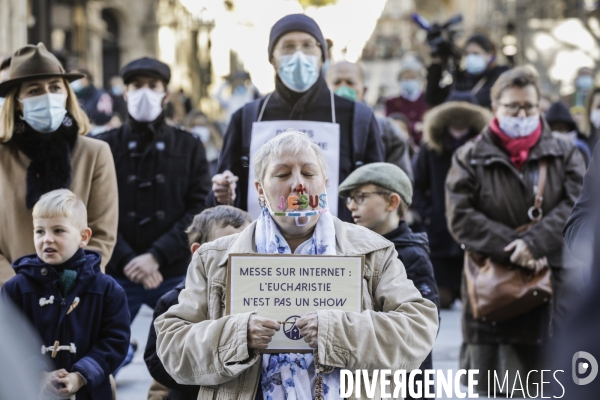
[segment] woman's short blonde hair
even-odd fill
[[[42,196],[34,206],[32,213],[33,219],[44,218],[67,218],[77,229],[83,229],[88,226],[87,217],[87,210],[84,204],[80,198],[68,189],[58,189],[47,193]]]
[[[253,161],[255,180],[260,183],[263,183],[267,168],[270,160],[280,158],[284,152],[290,152],[294,155],[298,154],[301,150],[309,148],[315,153],[323,178],[327,179],[328,175],[327,164],[325,156],[321,148],[311,140],[306,134],[294,129],[289,129],[265,143],[256,153]]]
[[[18,85],[9,92],[1,109],[0,110],[0,143],[6,143],[12,138],[15,122],[15,116],[17,108],[17,95],[20,89],[20,85]],[[86,135],[90,130],[90,123],[89,119],[79,104],[76,97],[67,80],[63,79],[67,92],[67,96],[66,109],[72,116],[77,123],[79,135]]]

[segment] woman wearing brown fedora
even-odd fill
[[[57,58],[41,43],[36,46],[28,45],[16,51],[12,58],[8,80],[0,84],[0,97],[5,97],[5,101],[0,110],[0,187],[2,191],[2,207],[0,211],[0,286],[14,275],[10,264],[17,258],[35,252],[33,238],[31,208],[43,194],[58,188],[68,188],[84,201],[88,211],[88,223],[94,234],[87,248],[98,251],[103,257],[102,268],[110,258],[116,239],[118,216],[118,202],[112,201],[118,192],[112,155],[107,143],[86,137],[90,126],[88,118],[78,104],[69,82],[80,79],[82,74],[66,73]]]

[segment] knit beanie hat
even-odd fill
[[[285,16],[276,22],[273,26],[270,33],[268,50],[269,58],[271,58],[274,48],[280,37],[290,32],[298,31],[307,33],[313,36],[319,43],[321,47],[323,61],[327,60],[327,49],[326,42],[320,29],[315,20],[304,14],[291,14]]]

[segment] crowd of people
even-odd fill
[[[0,66],[0,185],[3,195],[0,270],[1,299],[25,316],[42,342],[26,355],[39,375],[40,398],[114,399],[114,376],[131,361],[138,346],[129,326],[144,303],[155,310],[144,358],[154,380],[149,399],[339,399],[340,369],[434,369],[431,352],[439,327],[439,311],[462,301],[463,340],[459,368],[487,371],[524,375],[549,368],[547,353],[578,297],[585,293],[584,277],[594,256],[595,208],[594,147],[600,135],[600,87],[596,87],[593,69],[579,70],[573,95],[554,103],[541,91],[536,70],[500,65],[493,42],[482,33],[471,36],[464,46],[464,64],[446,85],[445,63],[435,56],[429,66],[410,53],[403,58],[398,78],[400,96],[385,101],[385,115],[377,115],[364,101],[368,88],[365,72],[358,63],[329,63],[327,43],[317,23],[304,14],[281,17],[271,29],[267,56],[275,71],[275,91],[261,97],[246,73],[232,74],[217,96],[226,114],[225,131],[194,106],[182,91],[170,93],[171,69],[164,63],[150,56],[128,62],[106,90],[95,87],[92,74],[84,67],[70,71],[41,43],[20,48]],[[264,353],[281,323],[254,313],[226,314],[227,256],[237,253],[365,256],[362,313],[323,309],[300,317],[295,323],[313,353]],[[474,264],[551,278],[551,300],[528,308],[516,302],[508,319],[482,316],[467,267]],[[318,193],[320,201],[301,206],[281,205],[280,199]],[[488,393],[487,381],[480,379],[477,391]]]

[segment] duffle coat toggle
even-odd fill
[[[49,299],[44,298],[40,298],[39,301],[40,307],[42,307],[48,304],[52,304],[54,303],[54,299],[55,297],[53,295],[48,298]]]
[[[54,345],[50,346],[46,346],[42,345],[41,349],[41,353],[44,354],[49,353],[47,352],[52,352],[52,358],[56,358],[56,355],[58,351],[66,350],[70,352],[71,353],[76,354],[76,347],[74,343],[70,343],[70,345],[66,345],[60,346],[60,342],[59,341],[55,341]]]

